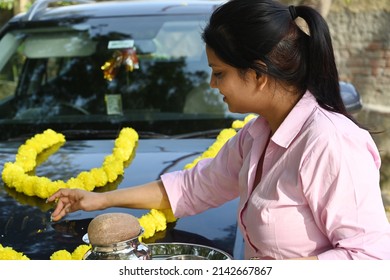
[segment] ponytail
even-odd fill
[[[309,29],[308,52],[306,85],[308,90],[315,96],[320,106],[328,110],[340,113],[349,116],[341,97],[338,72],[336,65],[329,28],[326,22],[318,12],[312,8],[307,6],[297,6],[295,9],[298,16],[305,20]]]

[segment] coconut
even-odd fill
[[[90,223],[88,227],[88,237],[90,244],[100,246],[105,246],[114,244],[120,242],[126,241],[134,238],[138,236],[141,231],[141,227],[137,218],[129,214],[123,213],[106,213],[98,216],[93,219]]]

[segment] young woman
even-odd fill
[[[78,210],[93,210],[117,207],[172,209],[177,217],[193,215],[240,196],[240,201],[237,218],[246,243],[245,258],[274,259],[390,259],[390,227],[385,214],[379,186],[380,155],[369,133],[358,125],[346,111],[340,95],[338,75],[329,31],[326,22],[314,9],[304,6],[286,7],[276,1],[266,0],[231,0],[220,7],[214,12],[203,33],[209,65],[212,69],[211,87],[218,89],[232,112],[245,113],[255,113],[260,116],[249,123],[223,147],[215,158],[202,160],[193,169],[165,174],[158,181],[139,186],[100,194],[78,190],[63,189],[51,196],[48,201],[59,200],[53,215],[53,220],[60,220],[66,213]],[[302,31],[295,21],[298,16],[308,25],[308,33]]]

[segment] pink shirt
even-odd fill
[[[344,116],[324,110],[320,107],[311,93],[307,92],[293,109],[272,137],[266,147],[270,129],[265,119],[259,117],[249,123],[234,137],[228,141],[215,158],[202,160],[193,169],[165,174],[161,177],[168,194],[171,205],[176,216],[180,217],[197,214],[209,208],[218,206],[239,196],[238,223],[245,240],[245,258],[257,257],[262,258],[283,259],[299,257],[316,256],[320,259],[390,259],[390,227],[384,209],[379,184],[380,157],[376,146],[368,132],[357,127],[354,123]],[[258,185],[253,185],[258,162],[265,148],[265,155],[261,179]]]

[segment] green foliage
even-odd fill
[[[22,8],[21,5],[20,0],[0,0],[0,10],[8,10],[10,11],[18,7],[22,9],[22,11],[28,10],[31,7],[32,3],[36,0],[27,0],[27,2],[24,2]]]
[[[7,10],[11,10],[16,6],[15,3],[16,2],[21,0],[0,0],[0,9]],[[75,4],[73,3],[77,1],[59,1],[54,4],[50,4],[50,6],[65,6]],[[27,3],[23,9],[23,10],[27,10],[31,7],[32,3],[36,0],[28,0]]]
[[[0,0],[0,9],[8,10],[12,10],[14,5],[14,0]]]

